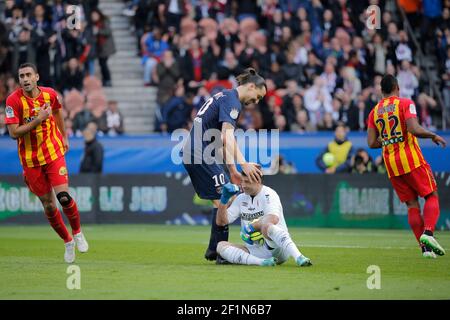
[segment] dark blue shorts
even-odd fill
[[[222,186],[230,181],[228,176],[222,166],[215,164],[211,165],[197,164],[183,164],[188,173],[190,177],[193,186],[195,190],[199,197],[203,199],[214,200],[220,200],[222,191]]]

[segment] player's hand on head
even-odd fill
[[[432,139],[432,140],[435,144],[439,146],[446,147],[446,140],[440,136],[439,135],[435,135]]]
[[[256,182],[261,183],[261,178],[263,174],[262,175],[261,167],[259,164],[253,163],[247,163],[242,165],[242,169],[249,178],[250,178],[251,182],[255,183]]]

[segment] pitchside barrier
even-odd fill
[[[140,136],[98,137],[99,141],[103,144],[105,152],[104,158],[103,173],[108,174],[159,174],[169,172],[184,172],[183,166],[173,160],[173,155],[178,153],[174,150],[180,142],[176,138],[173,142],[170,135],[153,134],[153,135]],[[272,158],[278,153],[283,156],[285,160],[293,165],[298,173],[321,173],[320,169],[316,165],[316,158],[333,138],[333,132],[322,132],[310,134],[280,133],[276,151],[271,144],[268,148],[266,143],[272,139],[272,135],[268,135],[270,139],[261,134],[257,135],[257,139],[249,140],[244,152],[247,160],[260,163],[266,168],[270,166],[270,163],[265,163],[263,158]],[[23,172],[18,159],[16,142],[8,137],[0,137],[0,175],[7,174],[19,175]],[[443,172],[450,172],[450,148],[439,148],[429,140],[420,139],[420,144],[424,155],[434,171]],[[80,163],[83,155],[84,141],[80,138],[70,138],[70,150],[66,155],[67,168],[70,175],[79,173]],[[350,132],[349,139],[355,148],[365,148],[374,159],[381,154],[381,149],[371,150],[367,147],[366,134],[361,132]],[[450,143],[450,132],[439,132],[446,139]],[[251,155],[258,154],[258,159],[252,159]]]
[[[319,227],[370,228],[408,228],[406,205],[399,202],[386,176],[381,174],[352,175],[348,174],[325,175],[319,174],[303,174],[285,175],[265,176],[265,184],[276,190],[280,196],[288,226]],[[147,223],[203,225],[208,224],[211,203],[196,197],[188,176],[184,173],[169,173],[164,175],[74,175],[70,177],[71,193],[76,199],[83,223]],[[29,192],[20,176],[4,175],[0,177],[0,224],[30,224],[47,223],[39,200]],[[439,189],[441,212],[437,228],[441,230],[450,230],[450,173],[437,173],[435,176]]]

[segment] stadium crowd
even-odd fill
[[[350,130],[365,130],[368,112],[380,98],[379,85],[382,73],[395,74],[399,79],[402,96],[413,98],[417,102],[421,124],[431,130],[440,126],[443,106],[427,93],[424,77],[415,60],[415,48],[404,27],[395,1],[325,0],[294,0],[184,1],[180,0],[162,1],[133,0],[124,14],[133,17],[139,51],[145,71],[145,84],[158,86],[159,115],[156,126],[157,130],[169,132],[181,127],[189,127],[195,113],[207,97],[224,88],[231,88],[235,83],[235,76],[247,67],[253,66],[267,79],[268,93],[262,103],[245,107],[239,122],[241,128],[277,128],[282,131],[307,132],[334,130],[338,123],[342,123]],[[446,107],[450,106],[449,82],[450,50],[448,45],[450,40],[449,15],[450,1],[399,1],[399,5],[403,7],[427,54],[437,55],[442,82],[442,90]],[[382,13],[380,29],[371,30],[367,28],[365,10],[371,4],[379,5]]]
[[[3,118],[6,97],[18,87],[16,76],[18,66],[26,61],[36,64],[40,75],[39,85],[55,88],[60,94],[64,105],[65,122],[69,136],[81,135],[89,122],[96,122],[100,134],[114,135],[123,133],[123,118],[118,110],[116,101],[108,101],[103,90],[103,86],[111,86],[111,77],[107,62],[108,57],[115,53],[115,48],[109,21],[98,8],[98,0],[71,1],[57,0],[52,1],[38,0],[6,0],[0,4],[0,114]],[[101,68],[102,82],[95,77],[96,60]],[[68,5],[79,5],[77,10],[68,10]],[[0,134],[6,135],[8,130],[0,130]]]
[[[268,0],[194,1],[172,0],[131,0],[124,12],[132,21],[138,53],[142,58],[145,86],[157,86],[157,102],[156,131],[171,132],[178,128],[189,128],[196,112],[208,97],[220,90],[235,85],[235,77],[247,67],[254,67],[266,78],[268,91],[264,100],[258,105],[244,106],[238,125],[244,129],[275,129],[299,133],[334,130],[341,123],[349,130],[365,131],[367,115],[380,97],[379,82],[383,73],[395,74],[399,80],[402,96],[416,100],[421,125],[432,130],[440,127],[443,107],[450,114],[450,0],[435,0],[397,1],[406,13],[425,53],[437,58],[444,105],[429,95],[423,72],[417,67],[416,50],[404,27],[395,1],[377,0]],[[18,86],[14,76],[20,63],[27,61],[37,63],[40,75],[40,85],[51,86],[59,91],[64,101],[66,124],[69,134],[80,136],[89,122],[96,122],[100,134],[123,134],[123,117],[114,101],[108,101],[101,88],[112,85],[107,60],[116,51],[109,20],[98,8],[98,0],[6,0],[0,7],[0,117],[4,116],[4,103],[7,96]],[[367,29],[365,10],[371,4],[379,5],[382,13],[380,29]],[[80,5],[81,20],[70,26],[66,5]],[[100,66],[102,82],[94,76],[96,63]],[[8,134],[2,126],[0,134]]]

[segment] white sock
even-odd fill
[[[228,246],[220,246],[220,244],[217,248],[217,252],[221,255],[220,256],[229,262],[234,264],[253,265],[261,265],[264,260],[250,254],[243,250],[239,248],[227,245]]]
[[[292,240],[288,232],[287,232],[281,228],[275,225],[271,225],[268,229],[268,234],[270,238],[273,241],[281,248],[286,251],[289,255],[295,259],[303,255],[301,253],[295,244]]]

